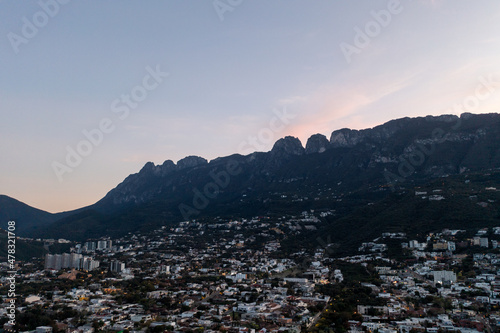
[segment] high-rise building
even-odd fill
[[[70,258],[70,266],[71,268],[80,269],[81,267],[81,260],[83,256],[82,254],[76,253],[71,253]]]
[[[55,259],[54,255],[50,254],[46,254],[45,259],[45,269],[53,269],[55,265]]]
[[[106,249],[107,243],[107,241],[103,240],[99,240],[97,243],[97,249],[100,250]]]
[[[96,244],[97,243],[89,241],[91,242],[86,242],[84,246],[85,247],[87,251],[95,251],[96,249]]]
[[[62,267],[62,255],[60,254],[55,254],[54,257],[55,257],[55,261],[53,269],[54,268],[56,270],[60,270]]]
[[[115,272],[123,272],[125,269],[125,263],[118,261],[111,261],[110,266],[110,271]]]
[[[61,267],[64,268],[68,268],[72,265],[70,265],[70,261],[71,257],[69,253],[63,253],[62,256],[62,263]]]
[[[62,254],[56,254],[54,255],[50,254],[46,254],[45,259],[45,269],[51,269],[58,270],[68,268],[82,269],[84,264],[84,259],[82,254],[74,253],[64,253]],[[85,257],[85,261],[89,261],[85,269],[90,270],[89,267],[92,267],[92,269],[99,267],[99,262],[94,260],[92,264],[93,259],[90,257]]]
[[[80,267],[84,270],[90,271],[95,269],[99,267],[99,261],[95,260],[94,260],[90,257],[84,257],[82,260],[82,267]]]
[[[100,262],[96,260],[93,260],[93,258],[90,262],[89,266],[89,270],[93,270],[99,268],[100,264]]]

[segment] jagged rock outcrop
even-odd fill
[[[344,167],[348,163],[353,164],[347,169],[360,168],[369,168],[375,170],[380,167],[397,169],[402,160],[411,161],[424,154],[423,162],[418,165],[421,174],[437,177],[472,167],[477,168],[484,165],[493,166],[500,161],[500,152],[492,153],[489,160],[481,154],[477,155],[477,150],[486,148],[471,149],[474,144],[478,147],[489,146],[487,140],[493,140],[487,135],[500,121],[500,114],[485,114],[481,115],[463,114],[459,117],[454,115],[430,116],[415,118],[404,118],[393,120],[373,128],[361,130],[342,129],[333,131],[329,141],[324,135],[318,134],[313,135],[308,139],[305,149],[297,137],[287,136],[277,141],[270,152],[249,154],[244,160],[256,174],[260,172],[269,176],[288,165],[291,160],[303,156],[343,148],[343,152],[333,152],[339,159],[334,168]],[[188,156],[175,163],[167,159],[161,166],[150,162],[146,163],[139,173],[130,175],[101,201],[110,202],[114,205],[146,203],[167,190],[183,170],[215,168],[219,164],[225,164],[225,158],[219,158],[208,163],[206,159],[196,156]],[[457,156],[454,161],[443,157],[437,151],[454,147]],[[347,160],[345,156],[357,156],[355,160]],[[187,183],[191,182],[191,178],[184,178]]]
[[[162,177],[163,176],[172,172],[176,170],[177,168],[176,164],[171,160],[165,160],[163,164],[162,164],[160,168],[161,172]]]
[[[418,126],[425,128],[436,124],[441,123],[445,126],[458,123],[461,119],[455,115],[443,115],[439,116],[430,116],[415,118],[411,118],[407,117],[390,121],[378,126],[368,129],[358,130],[354,130],[346,128],[340,129],[332,132],[330,139],[330,143],[332,147],[353,147],[359,144],[368,142],[372,143],[381,144],[388,140],[395,135],[404,131],[415,132],[419,132]],[[467,115],[463,113],[462,117],[467,117]],[[421,132],[419,134],[428,135]]]
[[[207,164],[208,162],[207,160],[201,157],[197,156],[187,156],[177,162],[177,166],[181,169],[189,168]]]
[[[245,156],[237,154],[212,160],[209,164],[203,157],[189,156],[175,163],[169,160],[158,166],[151,162],[146,163],[139,173],[132,174],[91,208],[100,213],[127,212],[122,217],[113,219],[103,218],[103,230],[111,230],[110,221],[116,222],[117,233],[126,227],[131,230],[138,224],[145,223],[142,217],[153,218],[156,224],[187,217],[182,216],[178,208],[180,204],[190,205],[202,214],[240,213],[245,206],[248,214],[272,211],[279,202],[268,199],[274,193],[299,193],[305,197],[318,197],[341,186],[343,191],[355,191],[360,188],[388,189],[387,184],[395,180],[412,182],[472,171],[476,172],[500,168],[500,114],[464,114],[459,117],[451,115],[396,119],[374,128],[359,130],[341,129],[333,132],[329,140],[321,134],[310,136],[305,149],[298,138],[288,136],[277,141],[270,152],[258,152]],[[133,219],[128,215],[135,211],[137,215]],[[51,230],[56,231],[62,224]]]
[[[363,140],[364,136],[357,130],[353,130],[346,128],[345,128],[332,132],[330,139],[330,144],[334,147],[351,147],[357,144]]]
[[[306,144],[305,152],[306,154],[317,153],[322,153],[331,147],[329,140],[324,135],[320,134],[316,134],[311,136],[308,140]]]
[[[177,162],[177,166],[172,160],[167,160],[161,165],[156,165],[152,162],[147,162],[139,172],[128,176],[124,181],[111,191],[102,199],[100,204],[110,202],[116,205],[131,204],[129,203],[137,204],[146,202],[157,195],[158,191],[151,189],[157,181],[156,178],[167,178],[167,181],[164,181],[165,184],[169,184],[168,176],[177,171],[202,166],[208,164],[207,160],[201,157],[195,156],[187,156]]]
[[[304,147],[303,147],[301,142],[297,137],[287,136],[278,140],[274,145],[271,151],[272,154],[277,155],[303,155],[305,151]]]
[[[157,168],[153,162],[147,162],[139,172],[140,173],[144,173],[142,174],[149,173],[155,173],[155,172]]]

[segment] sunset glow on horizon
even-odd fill
[[[379,125],[396,118],[448,114],[500,112],[500,3],[495,1],[472,2],[463,0],[419,1],[359,1],[354,3],[296,0],[284,2],[244,1],[230,11],[217,12],[212,2],[189,1],[136,3],[132,1],[88,3],[72,2],[59,6],[56,14],[47,16],[46,22],[38,21],[46,9],[37,2],[2,1],[0,15],[3,37],[0,47],[2,77],[0,83],[1,136],[0,192],[37,208],[52,212],[71,210],[95,203],[130,174],[138,172],[149,160],[159,165],[168,159],[176,161],[191,154],[209,159],[248,151],[247,139],[268,126],[280,112],[288,112],[291,117],[274,130],[272,138],[253,150],[268,151],[278,139],[288,135],[298,137],[304,146],[311,135],[321,133],[329,139],[332,131],[342,128],[363,129]],[[72,151],[82,155],[68,158]]]

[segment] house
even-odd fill
[[[40,301],[42,299],[39,296],[31,295],[25,298],[25,302],[29,304]]]
[[[51,333],[53,331],[52,327],[48,326],[38,326],[40,327],[36,327],[35,333]]]

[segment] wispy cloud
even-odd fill
[[[284,98],[278,102],[298,114],[298,119],[287,129],[287,133],[299,137],[303,142],[311,135],[319,132],[328,135],[331,131],[349,124],[351,128],[356,124],[360,126],[367,125],[372,125],[373,121],[363,121],[364,116],[360,111],[369,112],[369,107],[385,98],[398,93],[410,85],[418,73],[412,73],[409,75],[400,77],[396,79],[388,78],[381,78],[377,81],[364,81],[360,78],[359,82],[353,81],[342,83],[337,83],[320,87],[306,95],[297,95]]]

